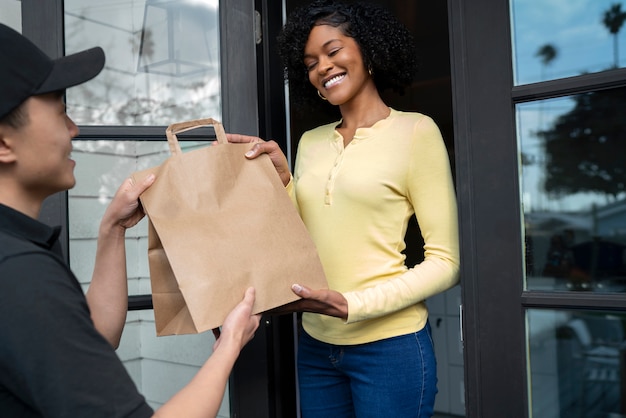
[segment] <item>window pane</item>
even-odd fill
[[[626,119],[622,116],[626,103],[626,88],[587,93],[574,96],[517,105],[518,141],[520,148],[521,189],[526,243],[526,287],[532,290],[583,290],[603,292],[626,292],[626,157]]]
[[[535,310],[529,310],[527,314],[528,332],[528,351],[532,417],[539,418],[581,417],[590,418],[600,418],[623,417],[626,412],[622,395],[626,389],[626,335],[626,315],[606,312],[578,312]]]
[[[532,83],[602,71],[626,65],[626,42],[623,37],[626,7],[620,0],[581,0],[573,1],[551,0],[511,0],[511,13],[513,40],[514,81],[516,85]]]
[[[16,0],[0,0],[0,22],[8,26],[21,33],[21,2]]]
[[[74,140],[72,156],[77,163],[75,168],[76,186],[68,192],[68,205],[70,261],[71,267],[83,287],[87,288],[91,280],[94,265],[99,224],[106,208],[117,189],[128,176],[136,171],[156,165],[165,159],[169,154],[166,141],[158,142],[114,141],[88,141]],[[127,231],[126,238],[128,286],[130,295],[151,294],[147,258],[147,222],[145,218],[136,226]]]
[[[219,32],[218,0],[144,0],[130,1],[104,0],[95,2],[90,0],[65,0],[65,52],[70,53],[100,45],[106,53],[106,66],[102,73],[92,81],[68,90],[67,98],[68,112],[78,125],[168,125],[177,121],[211,117],[221,120]]]
[[[167,141],[120,141],[102,140],[96,141],[74,140],[72,156],[76,162],[75,175],[77,181],[76,186],[68,192],[68,207],[70,250],[70,264],[82,286],[86,288],[90,282],[94,264],[98,230],[100,221],[108,204],[122,182],[134,172],[158,165],[170,155]],[[145,217],[138,225],[128,230],[126,236],[128,286],[130,295],[151,294],[147,256],[147,221]],[[179,140],[182,150],[186,151],[201,146],[206,146],[208,142],[184,141]]]

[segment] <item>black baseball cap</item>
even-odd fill
[[[60,91],[87,81],[97,76],[104,67],[105,59],[104,53],[100,46],[56,59],[51,59],[33,43],[15,30],[0,23],[0,119],[8,114],[31,96]]]

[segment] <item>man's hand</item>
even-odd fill
[[[137,184],[132,178],[126,179],[119,188],[108,207],[103,217],[103,222],[107,222],[112,226],[119,226],[125,229],[135,226],[145,215],[142,207],[139,201],[139,196],[149,187],[155,182],[155,176],[151,174]]]

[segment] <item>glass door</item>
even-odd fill
[[[508,3],[495,0],[476,0],[470,9],[460,1],[450,0],[458,176],[461,196],[462,262],[467,410],[470,417],[620,417],[626,415],[624,362],[626,290],[625,213],[626,191],[625,128],[622,112],[626,81],[620,33],[626,16],[623,5],[608,1],[586,1],[565,5],[558,1],[514,0]]]

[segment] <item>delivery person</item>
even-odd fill
[[[53,194],[73,188],[75,182],[71,140],[79,134],[78,128],[65,112],[64,90],[94,78],[104,67],[105,58],[102,49],[95,48],[53,60],[23,36],[7,26],[0,25],[0,414],[9,417],[209,417],[217,414],[229,375],[242,347],[251,339],[259,323],[259,316],[251,314],[255,293],[251,287],[226,319],[211,356],[188,385],[155,412],[138,392],[126,370],[114,351],[119,342],[127,311],[127,286],[124,239],[126,229],[135,225],[144,215],[138,196],[154,182],[153,176],[138,184],[128,179],[120,186],[101,220],[93,279],[86,296],[61,253],[59,239],[60,227],[50,227],[37,220],[44,199]]]

